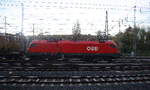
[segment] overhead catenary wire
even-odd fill
[[[106,10],[114,12],[123,11],[130,12],[130,8],[134,6],[131,6],[131,4],[127,5],[126,4],[122,5],[115,4],[115,5],[110,4],[106,3],[100,3],[92,2],[88,2],[72,1],[65,2],[63,1],[49,1],[51,0],[47,1],[48,0],[44,1],[39,1],[35,0],[37,1],[25,0],[22,1],[18,0],[9,2],[11,1],[9,0],[5,0],[7,1],[3,0],[5,1],[0,3],[0,9],[1,7],[6,8],[20,8],[21,6],[20,2],[21,3],[25,3],[24,6],[25,11],[24,15],[26,19],[27,11],[30,9],[35,9],[39,8],[41,11],[44,10],[58,9],[62,10],[69,9],[76,9],[91,10],[101,10],[106,11]],[[149,7],[147,6],[138,5],[137,8],[138,9],[140,10],[141,8],[144,9],[143,8],[147,10],[148,11],[149,11]],[[43,22],[40,24],[45,24],[45,22]],[[34,16],[35,18],[38,16]],[[60,20],[58,19],[59,20],[55,22],[57,22]],[[141,11],[145,12],[143,10]],[[45,14],[47,14],[46,12]],[[86,12],[85,14],[87,14]]]
[[[28,2],[23,2],[27,4],[23,6],[26,8],[31,7],[47,8],[45,7],[54,8],[73,8],[88,9],[102,9],[107,10],[105,9],[109,10],[108,9],[116,11],[121,10],[125,10],[127,11],[131,9],[129,8],[133,6],[130,5],[126,6],[127,5],[118,5],[104,4],[98,3],[100,4],[94,3],[85,3],[73,2],[75,3],[71,2],[69,3],[61,2],[57,2],[53,1],[49,2],[43,2],[32,1]],[[18,8],[22,5],[18,5],[22,2],[10,2],[4,3],[5,2],[1,3],[0,2],[0,7],[8,8],[11,7],[18,7]],[[150,9],[150,7],[138,6],[137,7],[137,8],[141,8]],[[125,9],[122,9],[123,8]]]

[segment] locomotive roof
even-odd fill
[[[90,43],[88,44],[92,43],[90,44],[95,43],[100,43],[97,41],[75,41],[63,40],[64,41],[60,41],[60,43],[80,43],[85,44]]]
[[[47,43],[47,40],[33,40],[32,43]]]
[[[90,44],[95,43],[99,43],[99,41],[77,41],[65,40],[61,40],[57,42],[62,43],[74,43],[74,42],[78,43],[87,44],[87,43]],[[54,42],[54,41],[42,40],[35,40],[31,42],[34,43],[43,43]],[[115,42],[111,40],[109,40],[102,43],[111,44],[111,43],[115,44]],[[55,41],[55,42],[56,42],[57,41]]]

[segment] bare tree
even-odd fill
[[[76,24],[75,23],[72,29],[73,39],[74,40],[80,40],[81,32],[81,30],[80,25],[78,20]]]

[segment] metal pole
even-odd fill
[[[24,25],[23,27],[24,20],[24,5],[25,4],[21,3],[21,9],[22,13],[21,22],[21,37],[23,34]]]
[[[120,19],[118,23],[119,23],[119,34],[121,32],[121,28]]]
[[[116,21],[111,21],[113,22],[117,22],[118,24],[118,29],[120,34],[121,30],[121,20],[123,19],[120,19]],[[123,22],[123,21],[122,20],[122,22]]]
[[[24,24],[24,5],[25,4],[21,3],[21,45],[22,43],[21,47],[21,51],[24,53],[26,50],[26,43],[25,39],[23,35],[24,26],[23,22]]]
[[[5,18],[5,25],[4,23],[5,27],[5,35],[6,37],[7,30],[7,26],[6,28],[7,20],[6,22],[7,17],[5,16],[4,20]]]
[[[35,39],[35,35],[34,24],[33,25],[33,41]]]
[[[105,34],[108,40],[108,12],[106,10],[106,14],[105,27]]]
[[[134,56],[136,56],[136,47],[137,49],[136,42],[137,44],[136,40],[137,42],[137,37],[136,24],[136,6],[134,6],[134,25],[133,38],[134,36],[133,41],[134,39],[133,44]]]
[[[136,6],[134,6],[134,29],[136,26]]]

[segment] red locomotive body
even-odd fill
[[[120,52],[117,45],[114,41],[107,41],[103,42],[95,41],[70,41],[66,40],[56,41],[40,40],[36,40],[38,41],[32,41],[32,43],[31,43],[29,48],[28,49],[28,55],[32,57],[32,56],[34,57],[38,57],[40,55],[46,57],[44,56],[54,57],[58,56],[62,56],[62,55],[66,57],[79,57],[77,56],[82,57],[118,57],[120,56]]]
[[[58,43],[56,42],[49,42],[46,40],[40,40],[38,41],[33,41],[30,46],[28,50],[29,53],[36,53],[34,54],[38,53],[37,54],[39,53],[44,54],[45,52],[45,54],[49,53],[50,54],[54,54],[59,52],[59,48],[57,47]]]

